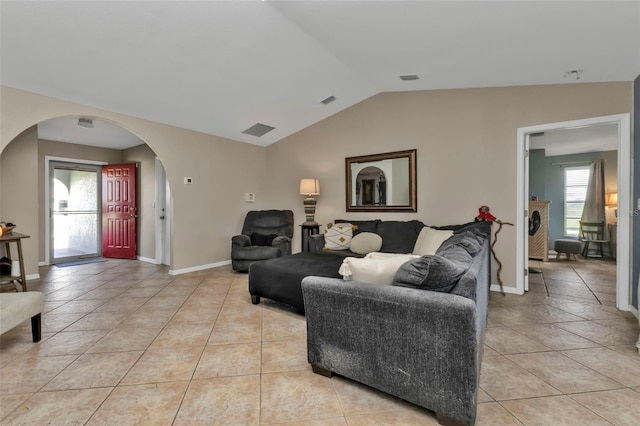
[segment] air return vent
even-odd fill
[[[322,100],[321,103],[325,104],[325,105],[330,103],[336,100],[336,97],[332,95]]]
[[[400,75],[399,78],[404,81],[414,80],[418,80],[419,78],[419,76],[414,74],[410,75]]]
[[[242,133],[258,137],[260,137],[271,131],[275,129],[275,127],[274,127],[260,123],[256,123],[256,124],[245,130]]]

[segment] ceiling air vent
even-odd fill
[[[258,137],[260,137],[271,131],[275,129],[275,127],[274,127],[260,123],[256,123],[256,124],[245,130],[242,133]]]
[[[332,95],[322,100],[321,103],[325,104],[325,105],[330,103],[336,100],[336,97]]]
[[[414,80],[418,80],[419,78],[419,76],[414,74],[410,75],[400,75],[399,78],[404,81]]]

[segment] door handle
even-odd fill
[[[162,220],[166,219],[165,218],[164,214],[163,216],[160,216],[161,221]]]

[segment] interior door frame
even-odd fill
[[[53,156],[45,156],[44,179],[44,192],[45,190],[44,199],[45,197],[44,203],[45,207],[44,211],[45,219],[45,256],[44,263],[39,266],[50,265],[51,257],[51,205],[50,198],[51,194],[50,183],[50,162],[63,162],[77,164],[81,164],[101,166],[109,163],[105,162]],[[99,226],[101,230],[101,212],[99,208]],[[101,187],[101,181],[98,182],[99,188]]]
[[[617,172],[618,188],[618,225],[617,229],[618,249],[616,264],[616,308],[625,311],[631,311],[631,285],[630,287],[632,249],[630,236],[631,232],[630,204],[632,199],[631,188],[632,190],[631,122],[630,113],[621,114],[523,127],[517,129],[517,194],[516,245],[516,271],[522,271],[516,275],[516,294],[524,294],[526,280],[525,276],[528,263],[526,246],[528,235],[528,227],[525,221],[525,214],[528,221],[527,215],[529,193],[528,186],[528,176],[525,177],[525,169],[528,173],[528,138],[533,133],[582,127],[601,124],[615,124],[618,128],[618,168]]]
[[[170,222],[171,216],[170,201],[171,199],[169,185],[165,170],[160,159],[156,157],[155,160],[155,219],[155,263],[158,264],[170,265]],[[160,218],[164,215],[164,219]],[[164,213],[162,210],[164,207]]]
[[[524,151],[525,155],[519,157],[521,166],[524,167],[524,182],[523,187],[525,192],[524,195],[524,199],[528,201],[524,203],[525,209],[523,215],[517,214],[518,218],[526,216],[526,221],[523,223],[525,235],[525,242],[523,245],[524,253],[523,258],[527,260],[523,267],[524,271],[523,293],[529,290],[529,276],[530,270],[528,266],[529,250],[528,251],[529,225],[529,219],[532,213],[528,209],[530,174],[529,160],[530,140],[530,134],[528,133],[524,135]],[[521,234],[517,231],[517,235]]]

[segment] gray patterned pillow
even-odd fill
[[[392,285],[441,292],[449,292],[457,283],[466,270],[465,268],[439,255],[427,255],[405,263],[400,267],[395,276]]]

